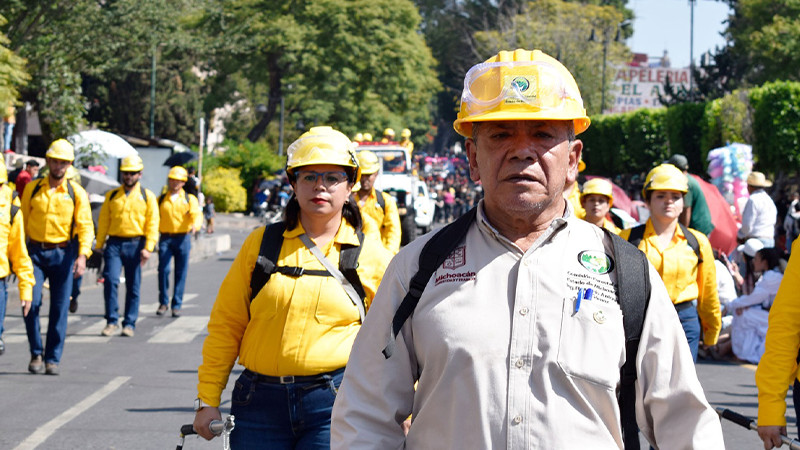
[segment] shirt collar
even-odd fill
[[[504,245],[521,253],[521,249],[514,243],[500,233],[489,221],[485,214],[484,207],[484,201],[482,198],[478,204],[476,220],[481,231],[490,236]],[[568,219],[577,220],[574,215],[568,201],[565,201],[566,207],[563,216],[555,219],[551,222],[548,228],[534,243],[529,250],[529,252],[539,247],[556,233],[565,228],[569,224]]]

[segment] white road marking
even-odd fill
[[[17,317],[13,319],[7,318],[8,322],[18,322],[18,324],[4,330],[4,341],[7,343],[20,343],[27,342],[27,334],[24,321],[22,317]],[[46,335],[49,322],[49,319],[46,312],[40,318],[40,328],[42,336]],[[78,316],[70,315],[68,318],[68,329],[71,324],[73,325],[82,319]]]
[[[196,336],[204,331],[208,322],[208,317],[202,316],[182,316],[176,319],[168,326],[161,330],[148,340],[148,343],[187,343],[192,341]]]
[[[157,310],[159,305],[158,301],[153,302],[149,302],[145,304],[140,302],[140,309],[139,307],[140,316],[144,314],[155,314]],[[198,297],[199,294],[193,293],[185,293],[183,299],[183,307],[186,307],[186,303]],[[169,312],[166,314],[169,315]]]
[[[45,441],[60,428],[90,408],[116,390],[132,377],[121,376],[115,378],[104,386],[58,416],[38,428],[27,438],[14,449],[17,450],[33,450]]]

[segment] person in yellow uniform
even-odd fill
[[[167,191],[158,198],[159,212],[159,227],[160,237],[158,245],[159,257],[158,271],[159,305],[156,315],[164,315],[170,307],[169,286],[170,262],[173,257],[175,261],[174,290],[171,300],[172,316],[179,317],[181,309],[191,247],[191,235],[202,226],[202,214],[197,197],[184,191],[183,187],[188,178],[188,172],[182,166],[174,166],[169,170]]]
[[[207,440],[213,438],[207,425],[219,417],[220,398],[234,363],[238,361],[244,368],[232,393],[232,413],[236,418],[236,426],[230,437],[231,448],[312,449],[329,449],[331,411],[353,343],[391,257],[375,236],[361,233],[361,215],[351,196],[351,191],[360,174],[352,143],[346,136],[333,128],[320,126],[312,128],[288,147],[286,172],[295,191],[285,210],[285,222],[254,230],[246,239],[221,286],[208,323],[208,334],[203,347],[203,361],[198,370],[198,397],[195,402],[194,429]],[[275,245],[273,270],[265,272],[254,271],[262,245]],[[336,270],[338,260],[342,272],[352,274],[344,284],[330,269]],[[263,287],[252,283],[265,273],[270,274]]]
[[[580,198],[580,202],[585,212],[583,219],[599,227],[606,229],[618,235],[621,231],[607,216],[613,203],[613,188],[610,181],[600,178],[593,178],[584,183]]]
[[[661,276],[680,319],[695,362],[697,358],[702,325],[703,341],[705,346],[716,345],[721,326],[721,314],[718,295],[713,251],[707,237],[702,233],[679,224],[679,217],[683,209],[683,199],[688,190],[687,178],[679,169],[669,164],[662,164],[649,171],[642,192],[651,214],[645,225],[622,231],[619,236],[634,243],[638,240],[638,248],[644,252],[651,263]],[[639,233],[639,238],[631,238]]]
[[[123,159],[120,168],[123,185],[107,192],[99,214],[96,247],[96,251],[103,254],[105,264],[103,272],[104,288],[105,317],[107,324],[100,334],[108,337],[119,329],[118,292],[121,271],[124,267],[126,292],[124,315],[121,335],[129,337],[134,336],[135,324],[138,317],[140,299],[141,267],[149,259],[158,239],[159,213],[155,194],[141,186],[140,181],[143,169],[142,159],[136,154]]]
[[[413,152],[414,148],[414,143],[410,140],[411,132],[409,128],[404,128],[401,132],[401,140],[399,141],[400,145],[404,146],[410,151],[408,152]]]
[[[800,255],[800,239],[796,239],[792,245],[791,257],[785,270],[783,279],[770,309],[764,353],[756,371],[755,379],[758,390],[758,433],[764,444],[764,448],[768,450],[781,445],[780,435],[787,435],[785,414],[786,410],[786,396],[789,386],[793,384],[793,399],[796,419],[800,426],[800,369],[797,362],[800,351],[800,293]]]
[[[379,175],[380,161],[374,153],[367,150],[358,152],[357,158],[361,169],[360,188],[354,195],[365,222],[369,220],[379,233],[381,241],[386,249],[395,254],[400,250],[401,230],[400,219],[396,202],[392,196],[373,188]]]
[[[31,356],[31,361],[28,368],[30,372],[57,375],[66,336],[69,302],[74,278],[82,276],[86,267],[86,260],[92,253],[91,249],[94,238],[94,228],[88,196],[80,184],[65,177],[74,159],[73,145],[62,138],[52,143],[46,153],[46,164],[49,170],[48,175],[27,184],[21,199],[21,206],[28,243],[28,252],[33,263],[35,282],[32,297],[32,307],[25,320]],[[42,301],[42,290],[45,278],[49,280],[50,302],[46,346],[42,347],[39,318]]]
[[[383,136],[380,142],[383,144],[386,144],[394,141],[395,139],[395,131],[391,128],[386,128],[383,132]]]
[[[4,330],[3,325],[8,297],[7,284],[8,277],[12,270],[17,276],[20,299],[24,317],[28,314],[32,303],[32,291],[35,281],[33,273],[33,267],[25,243],[24,221],[19,208],[19,198],[13,195],[14,191],[8,186],[8,177],[6,165],[0,159],[0,356],[5,352],[5,345],[2,336]]]

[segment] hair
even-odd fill
[[[760,258],[764,260],[767,265],[767,269],[770,270],[777,268],[780,264],[780,252],[776,248],[772,247],[766,247],[757,251],[756,253]]]
[[[343,206],[342,211],[342,218],[357,230],[361,230],[363,223],[361,213],[354,198],[351,194]],[[300,213],[300,206],[296,197],[293,193],[284,210],[284,219],[287,230],[293,230],[299,225]]]
[[[27,166],[35,167],[39,167],[40,165],[36,160],[30,159],[32,160],[28,160],[25,164]]]

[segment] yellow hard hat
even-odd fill
[[[8,174],[6,166],[2,159],[0,159],[0,184],[3,184],[8,182]]]
[[[299,167],[317,164],[328,164],[356,168],[356,174],[354,182],[359,179],[361,171],[354,150],[355,145],[351,142],[347,136],[329,126],[317,126],[312,128],[301,136],[288,147],[286,172],[291,174]]]
[[[123,172],[138,172],[143,170],[143,163],[141,158],[137,155],[133,155],[126,157],[122,160],[121,165],[119,170]]]
[[[357,132],[353,139],[353,141],[358,142],[362,141],[364,138],[363,139],[363,134],[359,132],[358,134]]]
[[[45,156],[50,158],[68,161],[74,161],[74,149],[72,144],[68,141],[64,139],[59,139],[51,143],[51,144],[47,151]]]
[[[184,167],[180,166],[175,166],[170,169],[168,175],[168,179],[178,180],[179,181],[184,181],[184,182],[188,180],[188,175],[187,171]]]
[[[404,128],[401,132],[401,137],[404,138],[410,138],[411,134],[411,133],[410,129],[406,128]]]
[[[514,51],[502,51],[480,64],[473,66],[465,76],[460,108],[454,128],[461,136],[472,137],[472,122],[514,120],[574,120],[575,135],[587,130],[590,123],[577,85],[571,73],[557,60],[539,50],[530,51],[518,49]]]
[[[680,169],[670,164],[661,164],[650,171],[647,176],[642,191],[643,196],[646,197],[646,192],[656,190],[670,190],[682,192],[685,195],[688,191],[688,182],[686,177]]]
[[[357,153],[357,157],[358,163],[361,169],[361,173],[364,175],[370,175],[375,173],[379,171],[380,167],[380,162],[377,156],[372,152],[367,150],[363,150]]]
[[[373,137],[371,133],[364,133],[363,136],[363,140],[366,142],[371,142],[373,139]]]
[[[597,194],[605,196],[609,199],[609,206],[613,205],[613,187],[611,182],[602,178],[592,178],[584,183],[580,197],[582,201],[584,196],[592,194]]]
[[[386,136],[388,136],[394,138],[395,136],[395,131],[391,128],[387,128],[383,131],[383,135]]]

